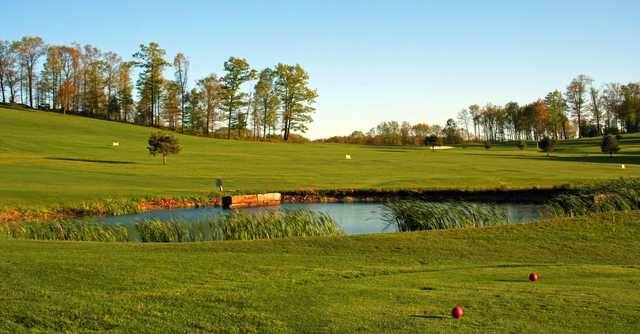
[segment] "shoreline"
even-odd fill
[[[292,191],[281,191],[282,198],[280,203],[380,203],[390,200],[403,200],[412,199],[437,202],[450,201],[462,201],[496,203],[542,204],[549,199],[560,194],[570,192],[572,188],[566,187],[555,187],[553,188],[529,188],[508,190],[504,189],[484,190],[431,190],[427,189],[387,190],[347,189],[310,191],[306,190]],[[84,202],[74,206],[52,206],[41,209],[13,208],[0,211],[0,222],[25,221],[45,221],[86,217],[93,216],[119,216],[152,211],[207,207],[222,207],[222,195],[216,195],[216,197],[174,197],[143,199],[113,200],[101,200],[90,202]]]

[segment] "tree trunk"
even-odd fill
[[[264,98],[263,102],[263,106],[264,110],[262,122],[263,122],[263,139],[266,138],[267,119],[268,109],[268,103],[266,98]]]
[[[32,85],[33,75],[31,72],[33,71],[29,71],[28,76],[28,80],[29,98],[29,102],[32,109],[33,107],[33,102]]]
[[[2,103],[6,103],[5,96],[5,92],[3,76],[0,72],[0,90],[2,93]]]
[[[185,111],[184,94],[184,89],[181,89],[181,133],[184,133]]]
[[[228,141],[230,139],[231,127],[231,120],[232,114],[231,109],[229,109],[228,120],[228,129],[227,133],[228,133],[227,137]]]
[[[212,117],[212,112],[210,107],[208,107],[207,113],[206,126],[205,133],[208,137],[209,136],[210,130],[210,125]]]
[[[230,98],[229,102],[228,119],[228,129],[227,133],[228,133],[227,137],[228,141],[230,138],[231,130],[232,112],[233,98]]]

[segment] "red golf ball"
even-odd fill
[[[537,273],[531,273],[529,276],[530,281],[534,282],[538,281],[539,277]]]
[[[463,310],[460,306],[456,306],[456,307],[452,309],[452,316],[457,319],[461,319],[462,318],[464,314]]]

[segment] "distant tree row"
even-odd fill
[[[564,94],[557,89],[547,94],[544,98],[528,104],[520,105],[516,102],[510,102],[503,106],[494,105],[489,103],[482,107],[476,104],[460,111],[456,120],[448,119],[445,126],[421,124],[412,125],[407,122],[383,122],[366,133],[355,131],[350,136],[336,136],[316,141],[321,142],[383,145],[419,145],[424,143],[426,137],[434,136],[446,144],[455,144],[467,141],[483,142],[520,141],[531,140],[540,141],[547,137],[555,140],[579,137],[590,137],[627,132],[640,132],[640,83],[630,83],[626,84],[610,83],[599,88],[594,85],[592,79],[585,75],[579,75],[569,83]]]
[[[195,87],[189,87],[189,60],[179,52],[171,63],[166,57],[166,51],[156,43],[142,44],[129,61],[112,52],[103,52],[90,45],[46,45],[41,37],[25,37],[13,42],[0,40],[0,90],[3,103],[19,103],[34,107],[158,127],[165,127],[186,132],[218,137],[266,139],[281,136],[284,141],[296,136],[292,132],[305,133],[312,118],[317,92],[309,87],[309,74],[299,65],[278,64],[274,67],[257,71],[243,58],[230,57],[224,64],[224,71],[220,77],[213,73],[196,81]],[[164,78],[165,70],[173,66],[174,80]],[[132,83],[132,71],[138,72],[137,79]],[[251,88],[243,91],[248,84]]]
[[[454,120],[450,119],[445,127],[438,125],[431,125],[424,123],[420,123],[413,125],[408,122],[400,122],[394,121],[382,122],[375,127],[371,129],[366,133],[359,131],[355,131],[348,136],[336,136],[324,139],[315,140],[316,142],[352,144],[387,145],[424,145],[425,137],[432,136],[443,139],[442,141],[447,144],[457,144],[463,142],[464,130],[458,129]]]
[[[599,136],[605,134],[624,132],[636,132],[640,130],[640,83],[621,84],[609,83],[600,88],[596,87],[589,76],[580,75],[570,82],[564,94],[557,90],[549,93],[544,98],[523,106],[515,102],[510,102],[503,106],[488,104],[483,107],[472,105],[458,113],[458,121],[472,139],[493,142],[508,140],[539,140],[546,136],[556,139],[562,139]]]

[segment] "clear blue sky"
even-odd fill
[[[190,79],[196,79],[212,72],[220,73],[225,59],[232,55],[246,58],[257,69],[279,63],[299,63],[310,72],[312,87],[318,89],[317,113],[308,135],[313,138],[348,133],[355,129],[365,131],[384,120],[442,123],[470,104],[503,104],[511,100],[523,103],[530,102],[555,89],[563,89],[571,78],[581,73],[591,75],[597,83],[640,81],[640,1],[250,1],[48,1],[4,0],[1,5],[0,39],[17,39],[24,35],[39,35],[51,44],[78,42],[91,44],[105,51],[114,51],[128,59],[139,44],[155,41],[165,48],[171,58],[178,52],[186,53],[191,62]]]

